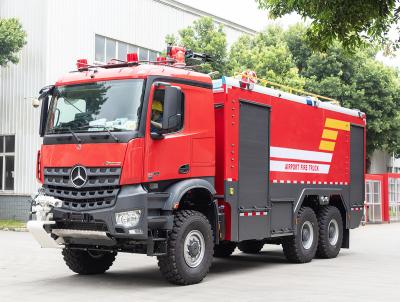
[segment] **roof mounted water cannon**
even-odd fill
[[[181,66],[186,66],[186,60],[189,59],[200,60],[204,62],[209,62],[213,61],[211,56],[207,54],[203,53],[196,53],[189,49],[184,48],[186,47],[168,45],[167,48],[167,57],[170,59],[174,60],[175,62],[174,66],[180,67]]]

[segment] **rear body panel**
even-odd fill
[[[346,212],[350,213],[353,206],[363,204],[361,184],[364,178],[365,142],[364,143],[365,116],[360,112],[325,103],[307,102],[307,98],[297,96],[258,86],[251,90],[241,89],[238,81],[227,78],[215,83],[214,98],[217,108],[216,113],[217,166],[216,177],[217,191],[222,197],[220,203],[224,208],[227,226],[227,240],[241,241],[241,234],[252,231],[247,227],[242,231],[240,225],[240,203],[249,201],[241,201],[241,184],[253,182],[255,192],[263,185],[262,192],[268,192],[264,204],[268,211],[269,225],[263,229],[264,238],[294,233],[294,215],[299,208],[304,197],[308,195],[339,195],[344,200]],[[240,141],[243,127],[253,127],[254,131],[251,136],[259,135],[258,141],[265,145],[263,157],[270,160],[264,178],[249,178],[241,175],[241,163],[247,154],[241,154]],[[266,116],[264,120],[265,127],[269,127],[268,133],[260,133],[256,126],[241,118],[240,99],[270,108],[269,123]],[[346,219],[346,227],[353,228],[359,225],[361,218],[361,212]],[[260,217],[257,208],[248,209],[248,219],[254,222]],[[252,239],[258,239],[261,235],[256,231]],[[357,138],[353,133],[353,127],[357,127]],[[351,145],[353,155],[351,160]],[[243,121],[249,125],[242,125]],[[269,137],[269,144],[265,137]],[[254,200],[254,206],[258,206]]]

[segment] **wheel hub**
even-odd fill
[[[195,257],[199,254],[200,250],[200,246],[198,242],[197,241],[193,241],[189,244],[188,248],[189,254],[191,257]]]
[[[339,227],[337,221],[334,219],[333,219],[329,222],[328,229],[328,239],[330,244],[332,245],[336,245],[338,241],[339,237]]]
[[[193,230],[188,233],[185,239],[183,247],[184,259],[186,263],[189,267],[194,268],[200,265],[203,260],[205,252],[205,241],[203,236],[201,232],[197,230]]]
[[[301,230],[301,236],[302,244],[303,248],[307,250],[311,248],[313,244],[314,239],[313,226],[310,221],[307,221],[303,223]]]

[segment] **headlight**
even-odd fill
[[[141,210],[132,210],[134,211],[129,211],[117,213],[115,214],[116,222],[117,225],[121,225],[127,228],[129,228],[137,226],[139,222],[141,214]]]

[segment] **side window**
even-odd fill
[[[184,98],[183,99],[181,112],[183,113],[182,115],[181,122],[175,129],[173,129],[166,131],[162,131],[162,123],[164,108],[164,104],[165,90],[163,89],[156,89],[153,97],[151,109],[152,111],[151,116],[150,127],[150,131],[153,132],[162,132],[163,134],[177,132],[183,128],[184,122]]]

